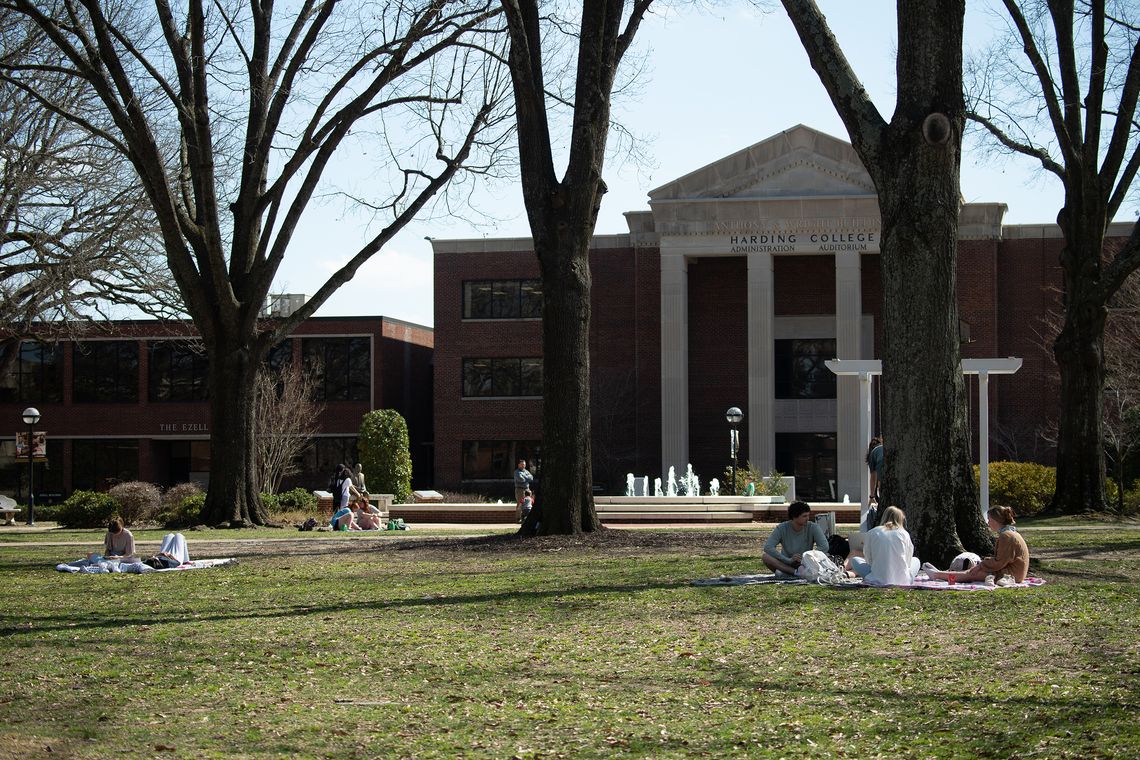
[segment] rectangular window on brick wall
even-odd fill
[[[525,280],[477,280],[464,282],[463,293],[463,319],[520,319],[541,318],[542,298],[540,281],[536,279]]]
[[[148,373],[148,400],[152,402],[170,401],[175,402],[202,401],[208,400],[208,383],[209,361],[203,346],[199,342],[181,341],[156,341],[149,344]]]
[[[49,436],[46,441],[47,453],[47,462],[34,461],[34,485],[37,507],[47,504],[57,503],[63,499],[63,441]],[[26,498],[29,465],[26,458],[17,459],[14,437],[0,441],[0,493],[14,497],[22,503]]]
[[[356,437],[319,437],[312,440],[302,456],[301,472],[296,475],[297,482],[305,482],[308,489],[325,489],[338,464],[343,464],[351,468],[359,461]]]
[[[462,477],[464,481],[479,480],[511,480],[513,471],[519,459],[524,459],[532,469],[540,443],[536,441],[462,441]]]
[[[74,401],[79,403],[138,402],[138,371],[139,351],[137,341],[91,341],[75,343],[73,351],[73,381]]]
[[[307,338],[302,340],[302,357],[304,372],[314,379],[315,401],[366,401],[370,399],[372,386],[370,340],[367,336],[335,338]]]
[[[105,491],[117,483],[137,480],[139,472],[138,465],[139,448],[137,439],[96,439],[92,440],[77,440],[73,442],[72,485],[74,490]]]
[[[775,341],[775,395],[777,399],[836,399],[836,376],[826,367],[825,361],[836,358],[836,343],[834,339],[783,339]]]
[[[13,363],[8,373],[0,378],[0,402],[37,403],[62,402],[63,370],[63,347],[34,341],[24,341],[10,344],[0,349],[0,358],[7,358],[8,352],[19,350],[19,355]]]
[[[834,433],[776,433],[775,438],[775,467],[781,474],[795,476],[797,498],[828,501],[836,501],[840,496],[835,492],[837,475],[836,437]]]
[[[498,397],[540,397],[542,393],[542,358],[476,358],[463,360],[463,398]]]

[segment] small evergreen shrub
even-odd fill
[[[753,462],[747,462],[746,464],[738,466],[736,470],[736,487],[733,492],[738,495],[744,495],[748,481],[755,484],[755,496],[784,496],[788,490],[788,484],[781,480],[784,476],[778,471],[772,470],[765,476]],[[732,481],[732,468],[730,467],[725,470],[721,494],[728,495],[725,487]]]
[[[161,500],[160,490],[154,484],[137,481],[131,481],[118,484],[111,488],[108,493],[118,505],[118,513],[125,525],[129,526],[153,520],[160,510]]]
[[[1056,473],[1055,468],[1028,462],[990,462],[989,470],[990,504],[1011,507],[1017,516],[1029,516],[1039,513],[1048,506],[1054,494],[1056,486]],[[978,466],[974,466],[975,483],[979,483],[980,471]]]
[[[279,512],[302,511],[313,511],[317,508],[318,498],[310,491],[299,487],[285,492],[273,495],[272,502],[266,501],[263,493],[263,502],[270,513]]]
[[[198,495],[203,493],[202,489],[195,483],[185,482],[172,486],[162,493],[161,500],[161,509],[163,513],[170,512],[175,512],[180,507],[187,497]]]
[[[196,492],[184,497],[181,502],[164,509],[158,519],[167,529],[181,529],[191,527],[201,523],[201,513],[205,503],[206,494],[197,489]]]
[[[77,490],[58,507],[56,519],[63,528],[94,528],[105,527],[117,510],[117,503],[109,494],[89,491]]]
[[[358,451],[370,493],[393,493],[394,503],[405,503],[410,499],[412,470],[409,439],[406,420],[395,410],[374,410],[364,415],[358,434]]]

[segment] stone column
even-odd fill
[[[837,418],[836,422],[837,454],[837,488],[836,498],[841,500],[845,492],[855,499],[861,495],[860,483],[867,440],[861,440],[860,429],[859,378],[851,375],[839,375],[837,379]],[[838,360],[862,358],[861,344],[862,320],[860,253],[852,251],[837,252],[835,259],[836,315],[836,351]]]
[[[772,254],[765,252],[747,253],[747,276],[748,298],[747,316],[748,334],[748,402],[746,411],[747,441],[747,458],[765,474],[774,469],[775,452],[774,341],[774,275]]]
[[[661,457],[662,479],[672,464],[681,473],[688,462],[688,329],[687,296],[687,263],[684,254],[663,251],[660,258],[661,286],[660,290],[661,350]]]

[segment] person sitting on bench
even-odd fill
[[[819,526],[810,521],[811,515],[811,506],[804,501],[796,501],[788,506],[788,520],[779,524],[768,538],[764,546],[763,561],[768,568],[779,573],[794,575],[801,562],[803,553],[814,548],[826,554],[829,548],[827,537]]]

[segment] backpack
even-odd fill
[[[837,557],[841,559],[846,559],[850,553],[850,544],[848,539],[838,534],[832,534],[828,540],[828,555],[832,557]]]
[[[317,524],[316,520],[310,516],[305,522],[298,526],[298,530],[303,531],[313,531]]]
[[[823,583],[838,583],[845,577],[845,573],[825,554],[818,550],[810,550],[803,553],[800,567],[796,571],[797,576],[812,581]]]

